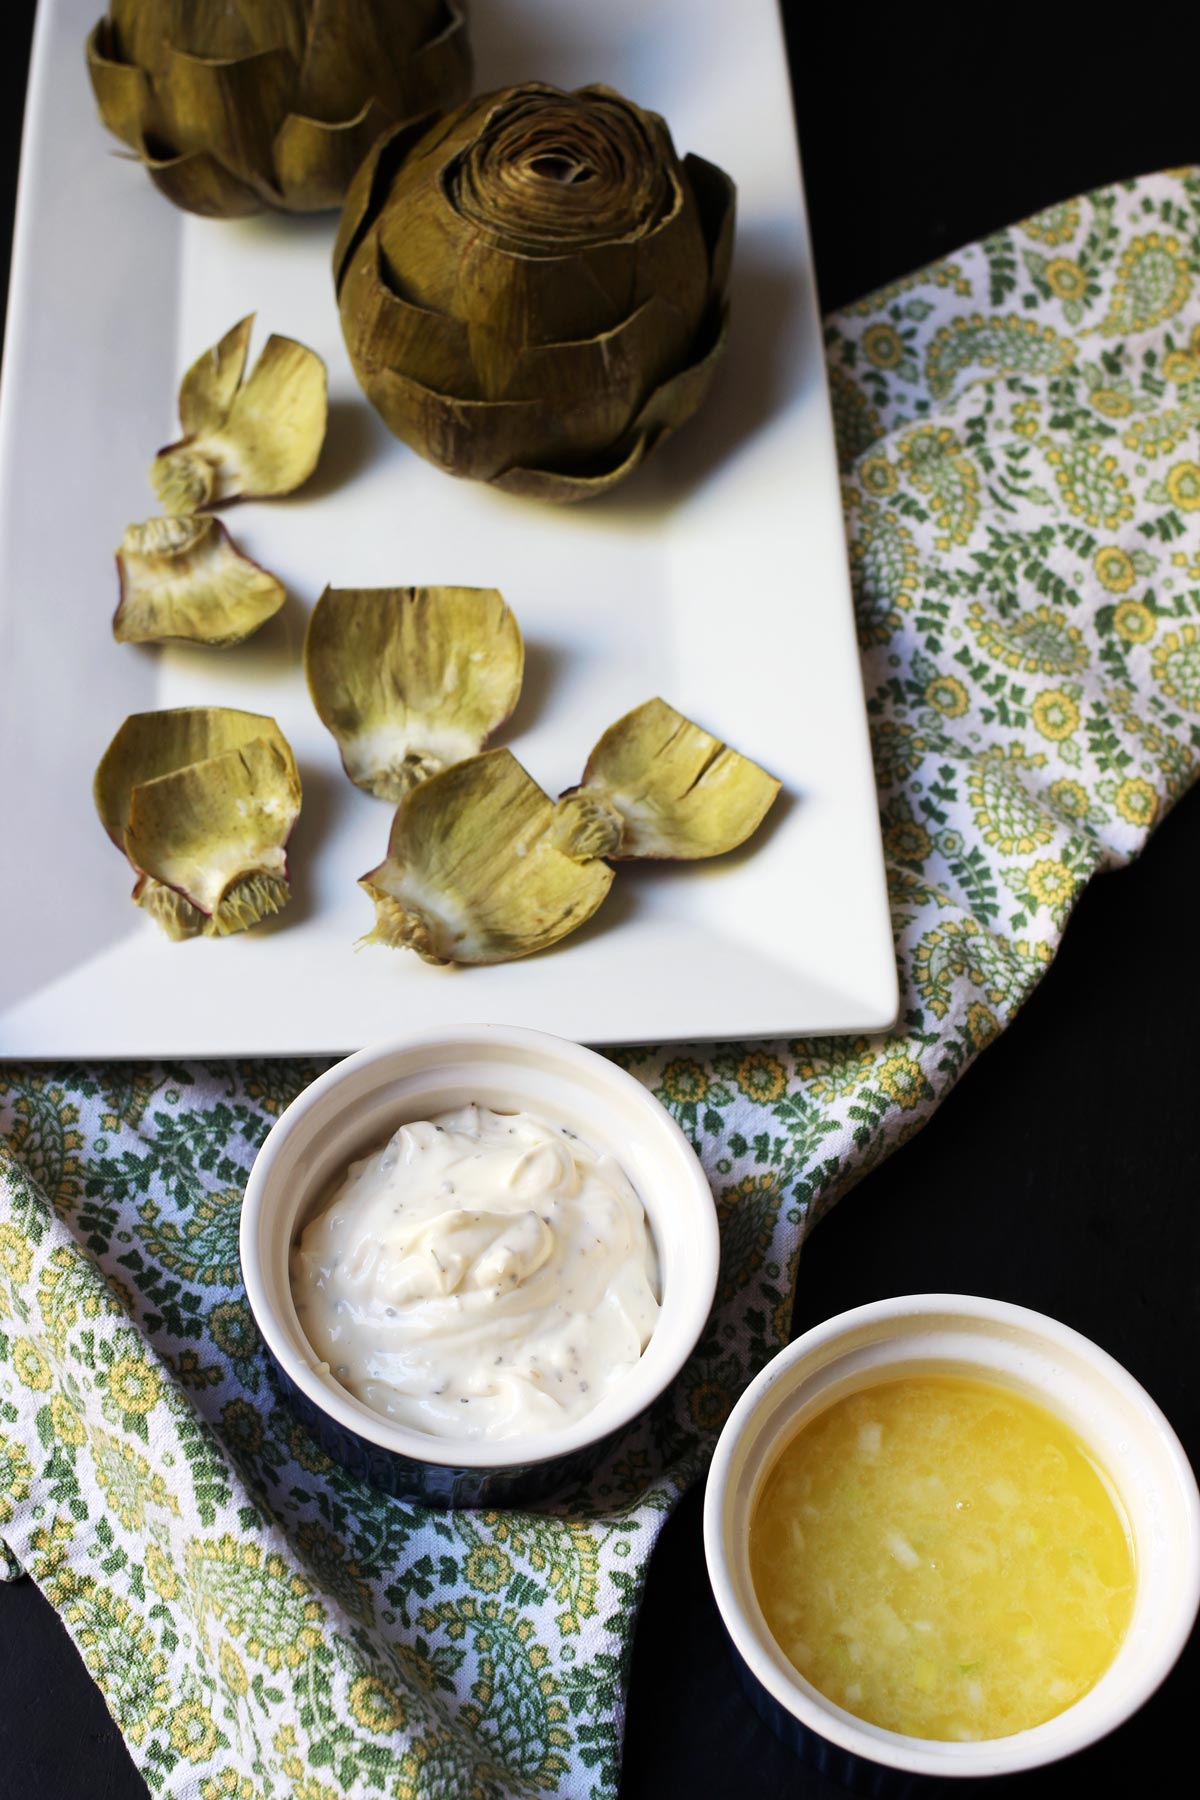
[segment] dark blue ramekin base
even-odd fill
[[[415,1501],[435,1509],[530,1507],[587,1479],[612,1443],[611,1436],[567,1454],[497,1469],[456,1467],[411,1459],[377,1445],[337,1423],[302,1392],[272,1355],[272,1359],[289,1405],[330,1456],[350,1472],[393,1497]]]
[[[866,1800],[911,1800],[941,1794],[952,1785],[961,1791],[962,1783],[896,1769],[858,1756],[834,1744],[803,1724],[781,1705],[755,1678],[731,1640],[727,1640],[741,1686],[755,1709],[775,1735],[821,1775]],[[973,1792],[979,1783],[968,1783]]]

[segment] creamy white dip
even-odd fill
[[[641,1357],[659,1313],[657,1258],[640,1199],[612,1156],[597,1154],[571,1133],[521,1113],[505,1114],[470,1106],[400,1128],[385,1146],[352,1165],[330,1201],[305,1227],[291,1254],[291,1285],[299,1321],[325,1373],[379,1414],[410,1428],[447,1438],[497,1440],[560,1429],[584,1416],[620,1382]]]

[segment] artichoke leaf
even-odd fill
[[[286,841],[300,809],[300,787],[291,753],[263,736],[232,750],[138,784],[132,791],[123,848],[135,870],[174,890],[212,921],[218,935],[243,928],[281,905],[287,894]]]
[[[282,197],[276,192],[272,162],[273,140],[287,113],[297,74],[294,59],[285,47],[261,49],[235,59],[196,55],[171,45],[156,80],[157,99],[172,123],[169,140],[177,152],[206,154],[253,189],[262,191],[262,204],[279,204]]]
[[[716,165],[693,153],[684,158],[684,167],[696,199],[701,226],[709,252],[711,292],[723,297],[730,277],[736,218],[736,187],[728,175]]]
[[[469,328],[461,322],[412,304],[400,293],[381,251],[376,245],[376,253],[353,258],[347,271],[343,302],[358,321],[360,352],[360,380],[367,381],[372,372],[403,366],[426,387],[445,394],[476,394],[478,385],[472,360]]]
[[[136,870],[133,898],[174,941],[200,935],[221,936],[256,923],[286,905],[289,891],[284,847],[300,806],[300,783],[292,751],[274,719],[226,708],[186,708],[130,716],[118,731],[97,768],[94,789],[97,810],[108,835]]]
[[[373,69],[373,83],[380,102],[402,77],[404,64],[417,47],[417,35],[422,25],[421,8],[401,5],[394,7],[400,33],[396,46],[395,68],[382,32],[376,8],[366,0],[312,0],[312,13],[306,58],[297,95],[297,110],[310,118],[336,120],[356,111],[357,84],[356,71],[364,67]],[[386,113],[389,121],[398,115],[393,109]]]
[[[388,124],[389,114],[372,98],[353,117],[333,122],[292,113],[283,121],[275,137],[273,155],[281,188],[290,195],[292,204],[297,210],[314,211],[336,208],[368,150]]]
[[[411,119],[436,105],[443,108],[465,98],[470,89],[472,66],[465,10],[456,0],[410,0],[382,15],[376,0],[311,0],[308,44],[297,97],[297,110],[322,120],[343,119],[355,110],[361,87],[361,70],[371,69],[374,94],[387,122]]]
[[[659,435],[643,431],[617,443],[608,462],[598,461],[582,471],[514,466],[505,469],[491,478],[492,484],[502,491],[531,498],[567,503],[594,498],[616,487],[639,466],[658,440]]]
[[[634,709],[607,729],[591,753],[579,787],[566,792],[559,801],[557,842],[569,853],[586,857],[692,859],[724,854],[741,844],[758,828],[780,790],[780,782],[750,760],[698,726],[657,697]]]
[[[356,173],[347,191],[335,239],[332,262],[335,292],[339,292],[348,267],[388,197],[397,173],[410,157],[416,159],[428,154],[431,146],[439,143],[467,108],[460,107],[442,119],[427,115],[393,127],[378,138]]]
[[[536,498],[565,502],[597,497],[613,488],[644,460],[645,456],[698,408],[707,393],[724,353],[728,332],[727,312],[721,316],[712,342],[697,362],[669,378],[647,398],[626,440],[615,446],[612,460],[606,467],[602,462],[590,469],[531,468],[515,465],[492,477],[492,484],[503,491]]]
[[[241,643],[278,611],[287,594],[283,584],[236,548],[223,525],[211,516],[165,516],[128,527],[116,554],[121,596],[112,627],[116,641],[134,643],[185,640],[220,647]]]
[[[715,322],[711,340],[702,349],[698,359],[665,382],[648,397],[635,422],[635,433],[658,442],[692,414],[708,391],[725,350],[728,334],[728,313],[723,311]]]
[[[271,335],[247,381],[236,395],[218,442],[226,448],[228,472],[218,475],[218,498],[232,497],[230,492],[265,497],[292,492],[313,474],[327,426],[327,378],[324,362],[312,350],[287,337]]]
[[[140,154],[144,153],[145,132],[152,113],[152,98],[148,79],[143,70],[115,56],[109,20],[101,20],[89,35],[86,45],[86,57],[98,109],[104,126],[129,147]]]
[[[523,677],[524,649],[516,620],[497,590],[442,586],[364,590],[325,589],[310,618],[304,651],[308,687],[318,714],[337,741],[346,773],[355,784],[381,797],[397,802],[415,785],[445,767],[475,754],[515,708]]]
[[[133,790],[141,784],[265,737],[290,759],[291,749],[275,721],[267,716],[225,707],[186,707],[130,715],[119,728],[102,757],[94,779],[94,799],[103,827],[117,848],[123,850]]]
[[[245,344],[252,319],[243,320],[188,370],[181,385],[180,410],[185,436],[159,453],[150,469],[151,483],[167,511],[182,514],[242,497],[271,497],[292,492],[308,479],[316,465],[326,431],[328,409],[326,367],[315,352],[287,337],[271,335],[248,378],[244,380]]]
[[[144,159],[146,169],[156,188],[177,207],[203,217],[238,218],[251,216],[263,210],[264,198],[256,187],[240,179],[223,166],[217,158],[204,151],[181,155],[158,156],[147,153]]]
[[[105,39],[106,53],[115,60],[150,71],[163,53],[164,48],[166,8],[162,0],[111,0],[108,16],[100,21],[96,29]]]
[[[216,6],[209,0],[111,0],[108,22],[125,60],[147,68],[157,77],[176,48],[197,57],[221,61],[239,60],[281,45],[298,61],[303,52],[305,11],[308,0],[223,0]]]
[[[606,896],[614,874],[604,861],[578,861],[555,843],[556,807],[507,749],[488,751],[450,767],[414,789],[396,810],[385,860],[359,881],[376,906],[376,922],[366,941],[413,949],[427,962],[476,964],[508,961],[548,947],[588,920]]]
[[[243,380],[255,314],[244,317],[213,346],[203,352],[186,372],[181,383],[179,398],[179,417],[185,437],[190,438],[220,427],[228,415],[237,391]]]

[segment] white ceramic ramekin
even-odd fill
[[[1122,1367],[1089,1340],[1047,1316],[984,1298],[937,1294],[888,1299],[841,1314],[808,1331],[772,1360],[744,1394],[721,1433],[708,1482],[704,1523],[706,1555],[714,1594],[752,1700],[780,1735],[838,1779],[880,1794],[904,1791],[922,1778],[999,1776],[1057,1761],[1106,1735],[1137,1709],[1164,1679],[1184,1646],[1200,1602],[1200,1495],[1184,1450],[1158,1407]],[[1008,1737],[969,1743],[916,1739],[870,1725],[824,1697],[793,1668],[775,1642],[754,1594],[748,1559],[748,1527],[756,1498],[782,1444],[809,1418],[846,1394],[906,1373],[938,1370],[996,1380],[1035,1399],[1071,1424],[1116,1488],[1134,1541],[1137,1593],[1127,1634],[1112,1664],[1092,1690],[1052,1720]]]
[[[531,1030],[486,1025],[449,1028],[363,1050],[324,1073],[289,1106],[270,1131],[253,1166],[243,1204],[240,1239],[242,1269],[251,1309],[292,1403],[333,1456],[387,1491],[444,1506],[527,1504],[583,1475],[613,1435],[655,1401],[679,1371],[701,1334],[714,1298],[720,1252],[714,1202],[700,1163],[680,1129],[644,1086],[609,1060],[576,1044]],[[289,1252],[298,1231],[350,1162],[384,1141],[402,1124],[472,1102],[504,1111],[522,1110],[575,1131],[590,1146],[613,1153],[643,1202],[658,1253],[661,1315],[638,1365],[589,1415],[561,1432],[478,1444],[443,1439],[401,1427],[378,1415],[322,1373],[298,1321],[289,1284]]]

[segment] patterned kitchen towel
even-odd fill
[[[0,1521],[10,1550],[59,1610],[154,1793],[193,1800],[342,1800],[347,1796],[612,1795],[617,1781],[630,1638],[647,1560],[672,1500],[703,1468],[716,1432],[748,1378],[787,1337],[799,1247],[819,1212],[913,1133],[1036,984],[1088,877],[1129,858],[1195,773],[1200,742],[1200,171],[1163,174],[1066,202],[851,307],[828,326],[828,360],[845,474],[845,503],[903,993],[900,1027],[890,1037],[627,1051],[619,1058],[660,1097],[697,1145],[716,1193],[724,1241],[718,1302],[703,1342],[665,1402],[631,1430],[593,1484],[546,1513],[433,1514],[379,1497],[334,1467],[279,1400],[239,1283],[236,1234],[243,1179],[271,1121],[315,1071],[290,1062],[7,1070],[0,1079]]]

